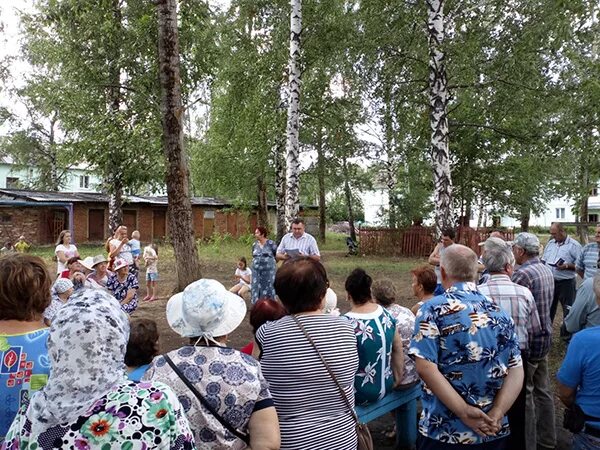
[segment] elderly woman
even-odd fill
[[[416,304],[411,307],[411,312],[416,315],[420,307],[426,302],[434,297],[434,293],[437,286],[437,275],[431,266],[421,266],[411,270],[412,278],[412,282],[411,286],[414,294],[419,300]]]
[[[127,380],[124,371],[124,358],[129,332],[129,322],[126,314],[119,310],[117,301],[103,290],[86,289],[79,292],[57,313],[49,334],[48,348],[52,369],[47,385],[32,395],[28,407],[20,410],[8,432],[2,449],[37,448],[42,450],[58,448],[80,449],[99,448],[195,449],[192,434],[177,397],[169,387],[160,383],[138,383]]]
[[[114,274],[108,277],[106,287],[119,302],[123,310],[129,314],[133,313],[137,309],[138,303],[138,299],[137,292],[139,288],[139,283],[137,277],[130,272],[128,263],[124,259],[118,258],[114,264]]]
[[[93,272],[88,275],[88,279],[95,281],[99,286],[106,287],[109,278],[113,273],[108,270],[108,260],[102,255],[96,255],[93,259],[92,266]]]
[[[58,278],[55,282],[51,289],[52,299],[50,304],[45,310],[43,315],[46,323],[50,324],[58,311],[67,301],[74,291],[74,284],[69,278]]]
[[[326,271],[322,264],[307,257],[301,257],[285,263],[277,272],[275,282],[276,293],[290,314],[275,322],[268,322],[257,331],[255,351],[261,355],[261,366],[272,393],[280,423],[282,449],[356,449],[357,437],[353,415],[348,405],[354,406],[353,381],[358,365],[356,342],[351,324],[342,318],[323,313],[328,282]],[[334,380],[325,366],[324,359],[334,376]],[[345,392],[345,399],[341,396],[340,388]],[[306,336],[308,335],[318,350],[312,344]]]
[[[183,405],[199,449],[219,449],[240,448],[246,441],[252,449],[279,449],[279,430],[277,416],[266,380],[262,376],[260,366],[256,360],[238,351],[226,346],[228,335],[238,327],[245,317],[246,307],[243,299],[227,290],[224,286],[215,280],[201,279],[187,286],[184,291],[172,297],[167,304],[167,320],[172,329],[183,337],[190,338],[190,344],[156,358],[143,379],[163,381],[173,387]]]
[[[24,254],[16,254],[0,258],[0,406],[0,441],[1,443],[14,417],[21,406],[21,402],[30,397],[31,393],[45,384],[50,372],[47,344],[48,330],[43,320],[43,313],[50,304],[51,277],[46,268],[45,264],[40,258]],[[19,376],[19,372],[24,369],[28,376]]]
[[[55,252],[56,257],[57,261],[57,273],[60,274],[64,272],[68,269],[66,265],[68,260],[74,257],[79,257],[79,254],[77,248],[74,244],[71,244],[71,234],[69,230],[63,230],[59,235],[56,245]]]
[[[275,299],[274,281],[277,268],[275,256],[276,256],[277,246],[273,241],[267,238],[267,229],[261,226],[256,228],[255,233],[256,240],[253,244],[252,249],[252,255],[253,259],[252,264],[251,294],[252,304],[256,303],[259,298],[266,298]]]
[[[396,329],[396,321],[389,312],[373,301],[371,291],[372,279],[363,269],[357,268],[347,278],[345,284],[348,299],[351,304],[351,310],[344,316],[350,319],[356,336],[359,358],[359,368],[356,374],[354,384],[357,404],[368,404],[381,399],[395,387],[399,387],[404,375],[404,361],[402,339]]]

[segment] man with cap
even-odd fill
[[[541,327],[540,333],[534,336],[529,344],[529,356],[525,370],[526,378],[526,450],[536,450],[537,446],[544,449],[554,448],[556,444],[556,433],[554,415],[554,402],[549,379],[548,356],[551,344],[552,324],[550,317],[550,309],[554,295],[554,277],[549,267],[539,259],[540,244],[539,239],[533,233],[518,233],[513,242],[513,253],[516,263],[521,266],[512,274],[512,281],[529,289],[533,295],[538,313]]]

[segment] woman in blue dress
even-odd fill
[[[274,281],[277,267],[275,257],[277,249],[277,245],[271,240],[267,238],[267,229],[259,225],[255,230],[254,234],[257,240],[253,243],[252,250],[253,261],[252,262],[252,271],[251,290],[252,304],[255,304],[259,299],[264,298],[275,299]]]

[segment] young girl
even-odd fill
[[[156,284],[158,277],[157,260],[158,262],[158,250],[156,245],[152,243],[144,248],[143,257],[146,267],[146,278],[147,294],[142,301],[154,301],[156,298]]]
[[[252,272],[247,266],[246,257],[240,257],[237,266],[235,273],[235,279],[237,280],[237,284],[233,286],[229,291],[243,297],[250,289]]]

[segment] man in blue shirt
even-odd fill
[[[477,256],[470,248],[456,244],[448,247],[441,256],[440,266],[444,293],[428,301],[420,308],[416,318],[415,329],[408,353],[414,357],[418,373],[426,384],[422,400],[423,408],[419,425],[418,450],[447,450],[468,448],[468,445],[477,445],[477,449],[496,450],[505,449],[510,431],[506,413],[518,396],[524,377],[518,339],[515,333],[513,320],[494,303],[478,292],[475,282],[477,271]]]
[[[576,263],[576,270],[578,275],[585,280],[594,276],[598,269],[598,262],[600,258],[599,250],[600,244],[600,224],[597,224],[595,231],[595,242],[591,242],[584,246],[580,256]]]
[[[575,403],[582,409],[585,414],[598,420],[587,419],[583,431],[573,434],[573,449],[595,449],[600,448],[600,325],[580,331],[574,335],[568,347],[566,356],[557,374],[558,384],[558,393],[562,402],[568,407]],[[593,287],[597,298],[600,298],[600,277],[595,277]]]
[[[555,287],[553,301],[550,310],[550,318],[553,323],[559,301],[562,306],[563,312],[563,317],[566,317],[569,309],[573,303],[576,293],[576,263],[580,257],[581,251],[581,245],[574,239],[568,236],[562,224],[555,222],[550,228],[551,239],[544,250],[543,259],[547,265],[551,267],[555,283]]]
[[[596,295],[593,288],[595,281],[600,275],[597,274],[595,277],[585,279],[578,288],[576,297],[574,302],[570,309],[569,313],[564,320],[565,327],[568,332],[574,334],[584,329],[593,327],[600,326],[600,308],[597,302]]]

